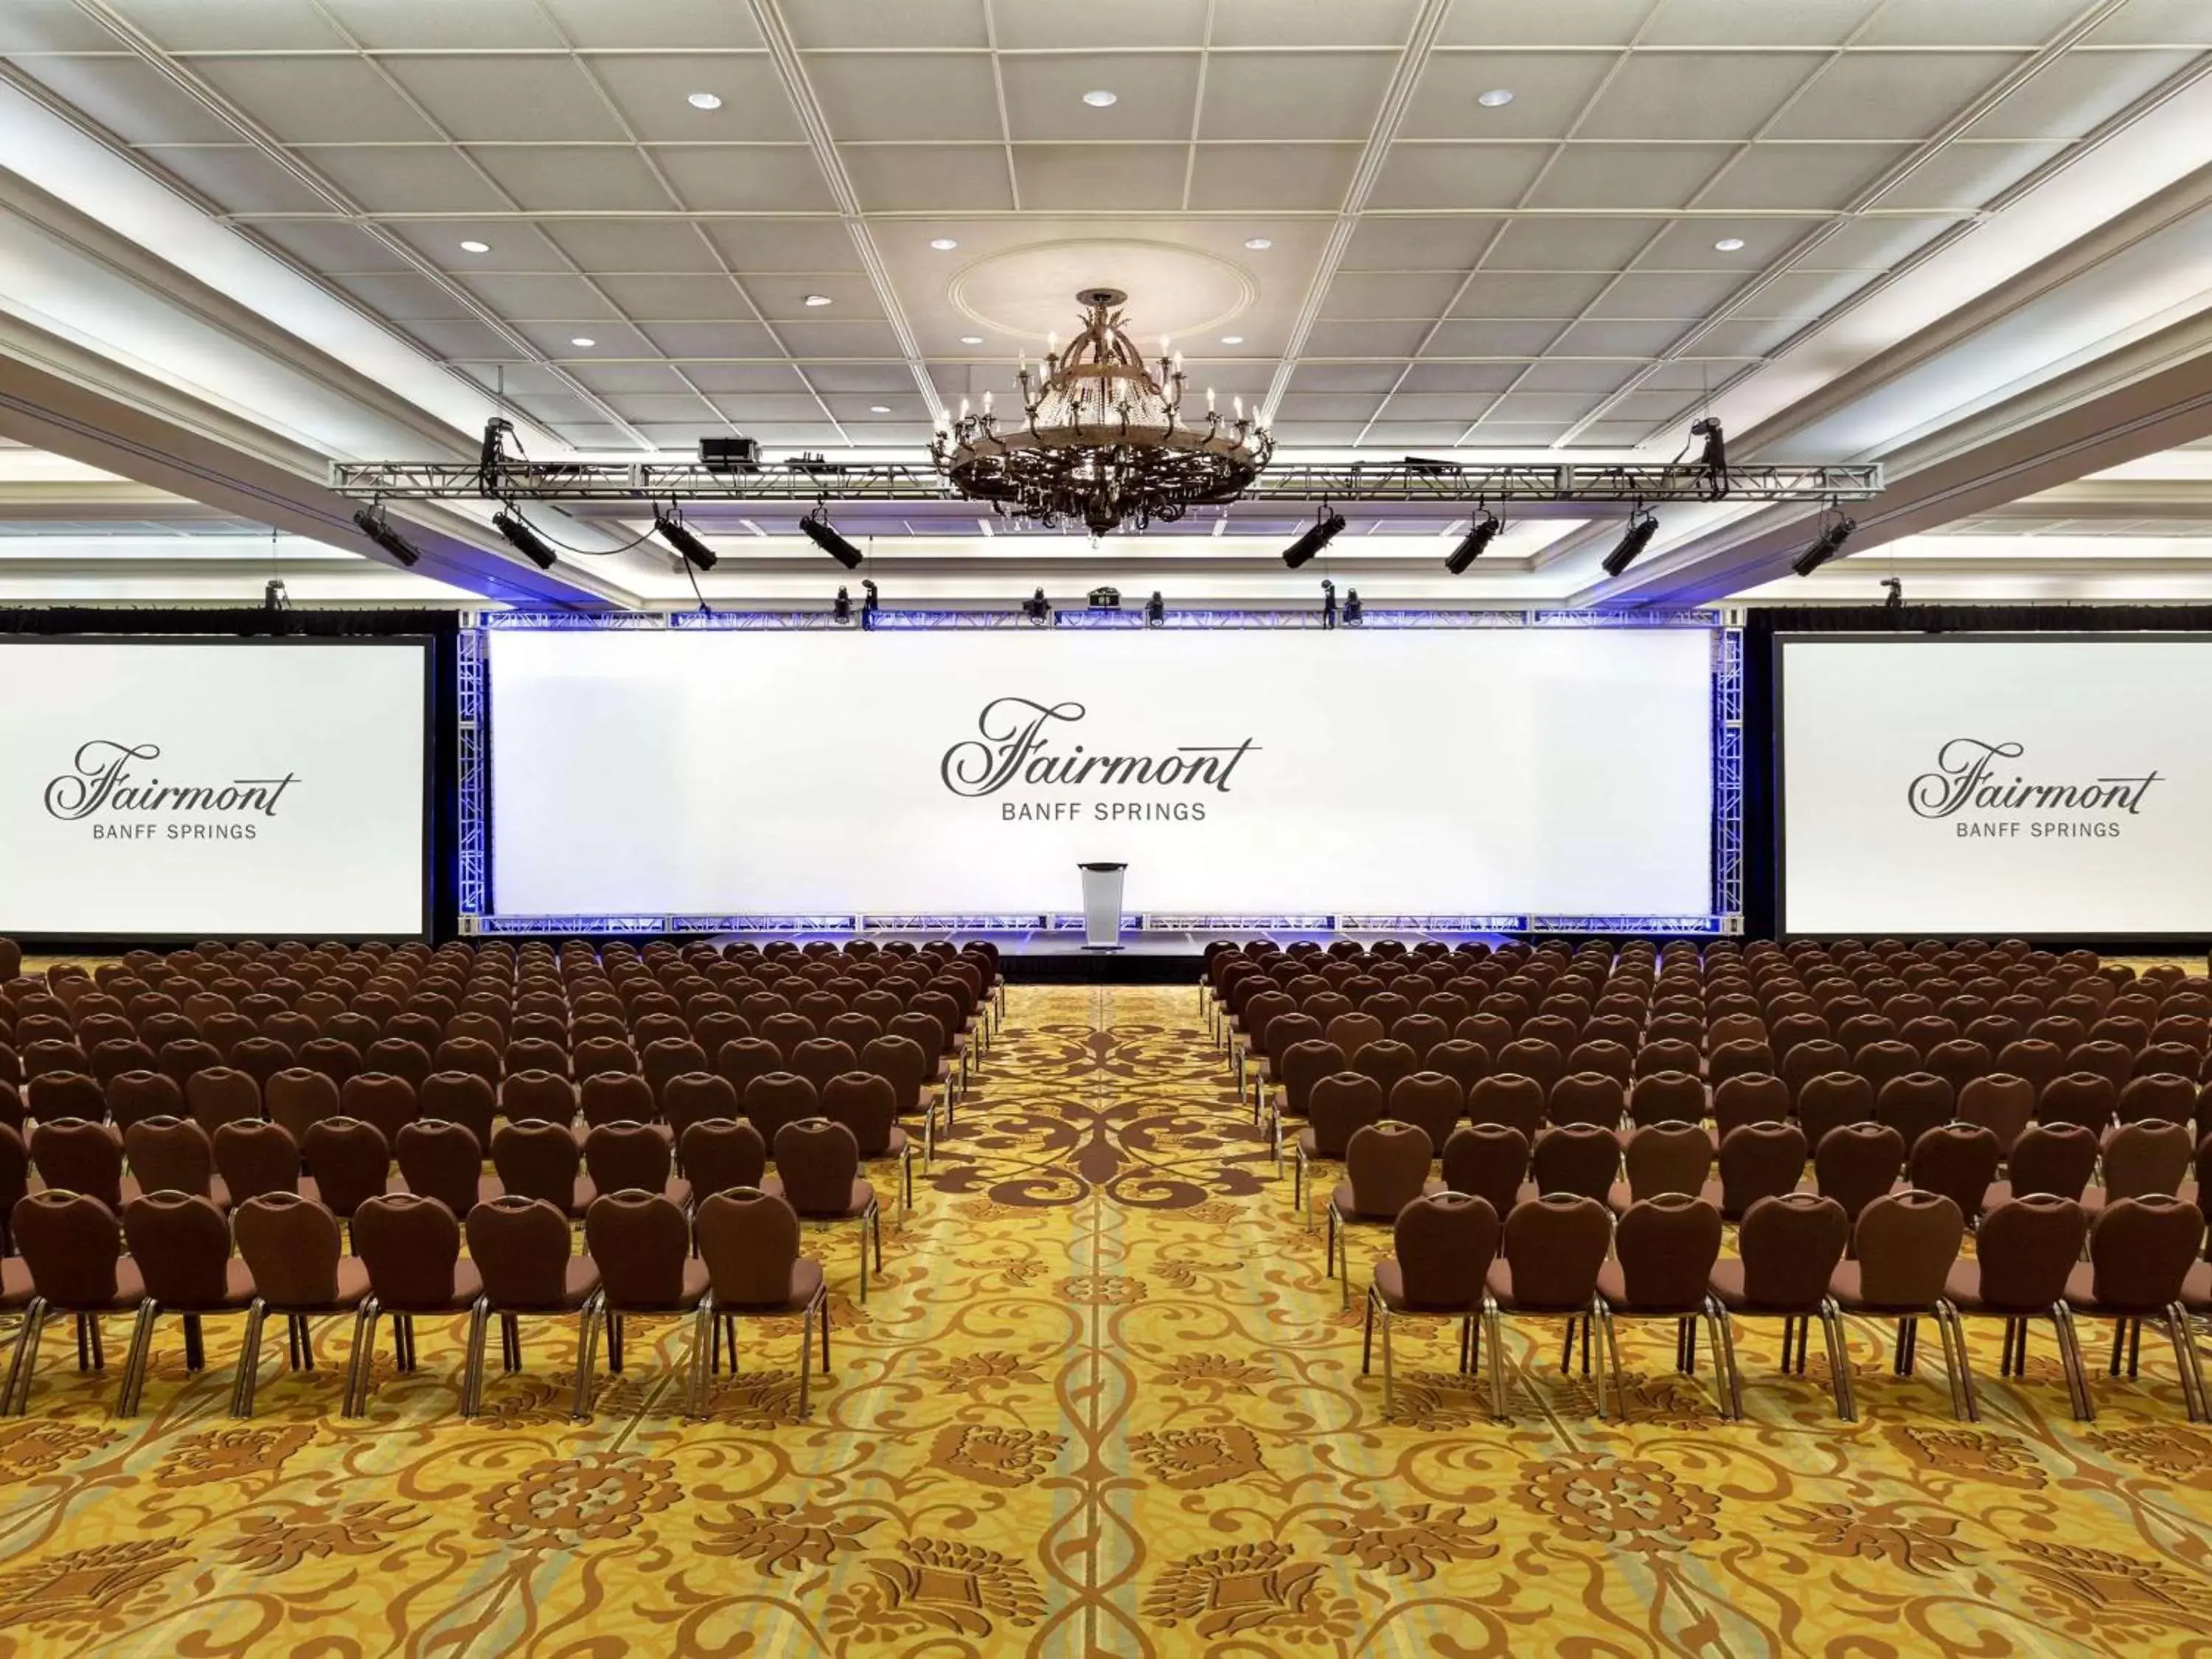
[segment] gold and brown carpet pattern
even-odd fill
[[[1382,1422],[1381,1376],[1359,1374],[1359,1331],[1234,1094],[1188,989],[1015,989],[1006,1028],[908,1222],[886,1227],[885,1274],[858,1308],[852,1231],[809,1237],[830,1266],[836,1319],[832,1380],[796,1421],[796,1325],[746,1324],[740,1376],[717,1379],[708,1422],[684,1422],[676,1370],[690,1325],[635,1321],[629,1363],[585,1427],[567,1419],[574,1329],[526,1323],[526,1372],[490,1376],[483,1418],[456,1415],[462,1323],[420,1322],[421,1371],[395,1376],[386,1341],[366,1420],[335,1416],[345,1324],[323,1327],[316,1374],[279,1373],[272,1340],[255,1421],[226,1416],[236,1322],[209,1323],[210,1371],[187,1380],[176,1332],[166,1328],[139,1420],[112,1422],[113,1375],[79,1375],[58,1326],[26,1419],[0,1424],[0,1653],[240,1655],[1188,1655],[2095,1654],[2212,1651],[2212,1431],[2187,1425],[2169,1353],[2147,1339],[2142,1381],[2099,1383],[2100,1421],[2075,1425],[2046,1333],[2023,1383],[1998,1381],[1996,1326],[1973,1328],[1984,1420],[1954,1424],[1932,1358],[1915,1379],[1889,1374],[1887,1329],[1852,1324],[1861,1422],[1834,1421],[1822,1357],[1802,1378],[1778,1376],[1778,1331],[1739,1327],[1748,1422],[1719,1421],[1709,1388],[1674,1372],[1672,1326],[1623,1325],[1633,1422],[1600,1422],[1589,1382],[1560,1372],[1556,1323],[1510,1328],[1515,1420],[1500,1425],[1455,1365],[1455,1329],[1411,1322],[1400,1328],[1399,1421]],[[1387,1235],[1363,1228],[1352,1247],[1356,1290]]]

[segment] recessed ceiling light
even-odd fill
[[[962,336],[959,342],[965,345],[980,345],[984,343],[983,337],[973,336]]]
[[[1741,250],[1745,246],[1744,239],[1735,237],[1725,237],[1716,241],[1714,246],[1717,251],[1726,252],[1732,252]]]
[[[1085,92],[1082,100],[1086,105],[1095,108],[1104,108],[1113,106],[1118,100],[1118,95],[1110,90],[1101,88]]]
[[[570,343],[572,346],[579,348],[591,348],[596,344],[595,339],[588,337],[575,337],[571,339]]]
[[[805,296],[804,304],[810,307],[827,307],[832,303],[831,297],[817,294],[811,294]]]
[[[1484,107],[1497,108],[1510,104],[1515,100],[1515,94],[1510,88],[1498,88],[1486,90],[1479,94],[1476,102]]]
[[[1244,343],[1244,337],[1238,335],[1222,336],[1220,343],[1224,345],[1232,346],[1240,345]]]
[[[459,246],[463,251],[471,253],[483,253],[490,252],[490,245],[481,240],[467,240],[461,242]]]
[[[878,415],[886,415],[892,412],[890,407],[886,405],[871,405],[869,413]]]
[[[723,100],[718,95],[710,92],[700,91],[688,94],[687,101],[694,107],[704,111],[712,111],[722,107]]]
[[[1255,251],[1264,251],[1272,247],[1273,244],[1271,239],[1262,236],[1255,236],[1246,240],[1244,245],[1246,248]]]
[[[959,245],[956,239],[946,237],[940,237],[931,240],[929,246],[933,250],[942,252],[952,251],[957,248]]]

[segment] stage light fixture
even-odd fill
[[[656,511],[653,520],[654,529],[666,543],[699,571],[712,571],[718,561],[715,553],[686,526],[680,517],[672,510],[666,512]]]
[[[1322,517],[1283,552],[1282,557],[1286,567],[1294,570],[1303,567],[1328,545],[1346,526],[1346,519],[1340,514],[1325,507]]]
[[[799,520],[799,529],[814,544],[848,569],[857,569],[865,560],[862,552],[831,526],[821,508]]]
[[[1708,416],[1694,422],[1690,429],[1691,436],[1704,441],[1696,466],[1705,476],[1706,497],[1714,500],[1724,499],[1730,486],[1724,431],[1719,418]]]
[[[1462,574],[1504,529],[1503,521],[1496,514],[1480,509],[1466,534],[1448,556],[1444,566],[1451,575]]]
[[[1032,597],[1022,602],[1021,613],[1026,620],[1035,625],[1045,625],[1050,621],[1052,609],[1043,588],[1036,588]]]
[[[390,526],[380,507],[374,510],[365,508],[357,510],[354,517],[355,524],[367,538],[388,553],[403,567],[410,568],[416,565],[421,556],[419,550]]]
[[[1885,591],[1884,611],[1893,620],[1899,617],[1904,608],[1905,601],[1901,580],[1893,577],[1883,580],[1881,585]]]
[[[1145,621],[1146,626],[1155,628],[1163,626],[1164,623],[1165,609],[1162,593],[1156,590],[1147,601],[1145,609]]]
[[[1321,615],[1321,625],[1325,629],[1334,629],[1337,621],[1337,604],[1333,580],[1323,578],[1321,584],[1323,592],[1323,605]]]
[[[558,554],[511,508],[503,508],[493,515],[492,524],[511,544],[521,551],[542,570],[550,570],[558,561]]]
[[[1792,571],[1800,577],[1808,576],[1838,556],[1856,529],[1856,522],[1832,507],[1832,518],[1829,519],[1817,538],[1792,562]]]
[[[878,586],[872,580],[863,578],[861,583],[864,592],[861,616],[861,624],[864,629],[872,626],[872,620],[880,609]]]
[[[848,587],[841,585],[838,588],[833,603],[832,616],[833,621],[841,624],[849,623],[853,617],[853,607]]]
[[[1119,590],[1110,586],[1103,586],[1089,592],[1087,598],[1088,608],[1094,610],[1109,610],[1117,611],[1121,608],[1121,596]]]
[[[1628,526],[1620,542],[1602,562],[1602,568],[1607,577],[1618,577],[1644,551],[1656,533],[1657,519],[1639,503],[1632,508]]]
[[[1347,590],[1342,613],[1342,620],[1346,626],[1355,627],[1361,625],[1363,618],[1363,605],[1356,588]]]
[[[482,438],[478,462],[478,482],[481,493],[487,498],[496,498],[500,494],[498,474],[503,458],[503,440],[513,434],[513,424],[504,417],[495,416],[487,420]]]

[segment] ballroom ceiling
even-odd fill
[[[12,0],[0,10],[0,599],[46,597],[53,585],[188,575],[187,548],[270,534],[359,560],[362,598],[392,598],[427,580],[374,566],[319,475],[331,459],[460,457],[488,413],[508,413],[533,458],[681,456],[703,436],[746,434],[777,453],[914,459],[944,411],[1012,387],[1014,357],[1074,325],[1078,287],[1123,287],[1139,338],[1185,352],[1192,384],[1263,410],[1286,455],[1669,459],[1699,413],[1724,418],[1739,459],[1883,460],[1893,489],[1863,513],[1862,550],[1808,582],[1773,585],[1806,533],[1803,508],[1679,514],[1625,582],[1597,573],[1618,519],[1528,520],[1457,584],[1442,576],[1439,544],[1466,517],[1359,521],[1332,555],[1381,592],[1517,605],[1870,593],[1869,564],[1887,560],[1938,592],[2098,597],[2100,575],[2194,597],[2207,577],[2212,362],[2199,336],[2212,290],[2212,0],[1568,0],[1537,8],[1476,0]],[[1272,517],[1199,517],[1144,543],[1010,535],[972,514],[869,510],[851,521],[904,592],[990,601],[1053,571],[1158,576],[1218,599],[1287,592]],[[440,581],[493,599],[688,599],[682,570],[621,514],[573,514],[559,532],[580,553],[541,578],[462,505],[420,516]],[[779,515],[722,511],[714,592],[818,599],[826,568]]]

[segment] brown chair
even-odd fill
[[[284,1127],[272,1121],[226,1124],[216,1131],[212,1142],[213,1160],[233,1206],[255,1196],[273,1192],[298,1192],[301,1188],[301,1156],[297,1144]]]
[[[659,1109],[656,1091],[643,1075],[634,1073],[602,1073],[586,1079],[579,1090],[580,1108],[586,1133],[592,1128],[618,1122],[655,1124]],[[662,1124],[663,1138],[672,1142],[672,1134]]]
[[[29,1297],[24,1301],[4,1392],[0,1394],[0,1413],[18,1417],[26,1413],[45,1322],[50,1314],[73,1316],[76,1322],[80,1369],[105,1367],[99,1322],[100,1316],[137,1311],[145,1294],[137,1264],[122,1256],[123,1238],[113,1209],[96,1197],[80,1192],[51,1189],[19,1198],[11,1212],[9,1231],[29,1280]]]
[[[409,1193],[437,1199],[457,1218],[465,1217],[477,1204],[500,1195],[498,1178],[483,1174],[483,1146],[466,1124],[437,1119],[406,1124],[399,1132],[394,1150],[398,1166]]]
[[[1960,1206],[1948,1196],[1914,1188],[1876,1197],[1859,1213],[1854,1231],[1854,1258],[1839,1262],[1831,1273],[1830,1296],[1842,1313],[1899,1321],[1894,1369],[1899,1376],[1912,1376],[1916,1365],[1917,1321],[1923,1316],[1935,1318],[1942,1338],[1954,1417],[1965,1421],[1971,1413],[1963,1385],[1965,1337],[1944,1289],[1958,1258],[1966,1228]],[[1845,1420],[1856,1420],[1844,1337],[1846,1362],[1838,1377]]]
[[[1531,1152],[1528,1139],[1515,1127],[1499,1124],[1461,1125],[1452,1132],[1439,1155],[1443,1186],[1449,1191],[1471,1194],[1486,1200],[1495,1213],[1509,1213],[1523,1195],[1530,1164]]]
[[[574,1254],[568,1219],[562,1208],[544,1201],[509,1194],[477,1204],[469,1211],[465,1224],[470,1256],[481,1275],[483,1292],[471,1317],[461,1413],[468,1418],[481,1413],[484,1376],[484,1328],[490,1316],[501,1321],[502,1371],[512,1375],[523,1364],[519,1321],[521,1316],[557,1316],[581,1313],[599,1291],[598,1265],[588,1256]]]
[[[2105,1142],[2102,1153],[2103,1183],[2085,1192],[2081,1201],[2093,1216],[2121,1198],[2176,1195],[2192,1167],[2195,1142],[2190,1129],[2180,1123],[2151,1121],[2125,1124],[2112,1131]]]
[[[152,1070],[131,1070],[109,1078],[104,1090],[105,1116],[118,1129],[127,1129],[131,1124],[154,1116],[179,1117],[186,1115],[182,1090],[169,1078]]]
[[[1316,1162],[1341,1162],[1352,1135],[1364,1126],[1378,1122],[1385,1114],[1387,1101],[1380,1085],[1364,1074],[1347,1070],[1316,1080],[1309,1096],[1309,1121],[1293,1139],[1294,1208],[1310,1218],[1308,1170]]]
[[[502,1051],[507,1048],[503,1035],[496,1044],[484,1037],[463,1035],[447,1036],[434,1052],[432,1070],[418,1085],[418,1091],[431,1077],[463,1073],[480,1079],[495,1092],[505,1073]]]
[[[1947,1079],[1923,1071],[1892,1079],[1881,1086],[1875,1103],[1875,1121],[1896,1129],[1909,1149],[1923,1133],[1954,1119],[1955,1091]]]
[[[155,1118],[135,1124],[123,1134],[125,1153],[141,1193],[168,1191],[210,1199],[218,1211],[228,1212],[229,1195],[216,1176],[212,1146],[206,1131],[191,1119]]]
[[[94,1076],[77,1071],[46,1072],[30,1079],[25,1089],[29,1117],[40,1122],[71,1119],[97,1122],[106,1113],[106,1091]]]
[[[1741,1317],[1776,1317],[1784,1320],[1783,1370],[1790,1371],[1793,1336],[1796,1341],[1796,1369],[1802,1374],[1813,1317],[1821,1320],[1839,1417],[1852,1420],[1841,1316],[1830,1294],[1830,1279],[1844,1256],[1852,1227],[1842,1205],[1831,1196],[1795,1192],[1759,1200],[1747,1211],[1738,1237],[1739,1255],[1717,1262],[1709,1276],[1709,1288],[1724,1312],[1720,1335],[1729,1372],[1732,1417],[1743,1417],[1741,1377],[1733,1346],[1732,1321]]]
[[[626,1121],[593,1126],[582,1139],[582,1155],[590,1182],[596,1194],[635,1190],[661,1193],[687,1209],[692,1199],[688,1183],[672,1174],[672,1140],[659,1127]]]
[[[1531,1077],[1493,1073],[1477,1083],[1468,1094],[1468,1118],[1474,1124],[1492,1123],[1514,1127],[1533,1142],[1545,1121],[1546,1094],[1542,1085]]]
[[[1432,1147],[1442,1148],[1459,1123],[1464,1110],[1464,1092],[1456,1080],[1441,1073],[1421,1071],[1401,1078],[1389,1091],[1384,1115],[1394,1120],[1418,1126],[1427,1134]]]
[[[822,1336],[822,1364],[826,1376],[830,1364],[830,1307],[822,1264],[800,1254],[800,1222],[789,1202],[775,1195],[750,1186],[718,1191],[701,1202],[695,1222],[698,1249],[710,1274],[709,1293],[702,1305],[702,1318],[710,1322],[709,1372],[717,1370],[722,1339],[726,1335],[732,1376],[737,1371],[736,1322],[740,1316],[801,1318],[799,1415],[802,1420],[808,1415],[814,1328],[818,1318]]]
[[[1753,1123],[1786,1123],[1791,1120],[1791,1098],[1788,1085],[1779,1078],[1763,1072],[1741,1074],[1716,1085],[1712,1091],[1714,1125],[1718,1138],[1723,1141],[1734,1128]]]
[[[391,1163],[389,1141],[374,1124],[343,1115],[313,1123],[301,1143],[303,1159],[314,1177],[317,1200],[341,1220],[349,1221],[361,1203],[387,1191]]]
[[[568,1126],[535,1120],[504,1123],[495,1133],[489,1151],[502,1191],[551,1203],[572,1218],[586,1212],[598,1193],[587,1175],[583,1174],[581,1149]]]
[[[2087,1072],[2069,1072],[2047,1083],[2039,1097],[2037,1116],[2042,1123],[2075,1123],[2100,1136],[2114,1118],[2119,1090],[2108,1078]]]
[[[2079,1420],[2090,1415],[2086,1374],[2065,1294],[2070,1273],[2081,1259],[2089,1228],[2087,1213],[2077,1202],[2052,1194],[2039,1194],[1999,1202],[1985,1212],[1978,1229],[1976,1258],[1954,1263],[1943,1291],[1957,1317],[2000,1317],[2006,1322],[2000,1376],[2026,1377],[2028,1322],[2046,1316],[2052,1321],[2074,1416]],[[1960,1371],[1970,1421],[1979,1417],[1970,1364],[1962,1354]]]
[[[1997,1140],[2001,1156],[2008,1157],[2033,1119],[2036,1104],[2035,1085],[2026,1078],[1999,1072],[1975,1078],[1959,1091],[1957,1108],[1960,1120],[1989,1129]]]
[[[739,1117],[699,1120],[684,1129],[678,1146],[687,1179],[691,1186],[695,1206],[716,1192],[760,1186],[766,1166],[768,1150],[753,1124]]]
[[[742,1097],[744,1114],[772,1147],[783,1125],[820,1116],[819,1094],[811,1081],[793,1073],[779,1071],[756,1077],[745,1085]]]
[[[894,1164],[899,1179],[902,1214],[911,1211],[913,1201],[912,1143],[896,1121],[896,1093],[890,1079],[854,1069],[830,1077],[821,1088],[822,1115],[845,1126],[854,1134],[863,1164],[888,1160]]]
[[[2002,1152],[1996,1132],[1980,1126],[1961,1121],[1938,1127],[1924,1133],[1908,1153],[1907,1176],[1911,1187],[1948,1197],[1971,1227],[1986,1207],[1990,1188],[1996,1179]]]
[[[1875,1198],[1889,1192],[1902,1176],[1908,1154],[1905,1142],[1894,1127],[1860,1122],[1830,1130],[1814,1152],[1814,1168],[1819,1192],[1837,1200],[1854,1226],[1860,1213]]]
[[[1358,1127],[1346,1139],[1345,1155],[1346,1178],[1333,1189],[1328,1207],[1327,1263],[1331,1274],[1341,1267],[1340,1285],[1342,1306],[1350,1308],[1348,1237],[1352,1224],[1358,1222],[1394,1222],[1399,1212],[1414,1198],[1442,1188],[1428,1176],[1433,1152],[1427,1135],[1416,1126],[1385,1119]]]
[[[360,1312],[356,1398],[349,1415],[365,1415],[372,1387],[376,1328],[380,1314],[392,1314],[397,1365],[403,1375],[416,1370],[415,1318],[474,1312],[483,1286],[476,1264],[460,1260],[461,1229],[453,1210],[436,1197],[414,1192],[381,1195],[363,1201],[351,1224],[356,1251],[368,1272],[371,1291]],[[465,1407],[474,1393],[465,1366],[477,1350],[467,1349],[459,1393]],[[452,1134],[467,1135],[459,1126],[447,1126]]]
[[[1802,1181],[1807,1159],[1807,1145],[1800,1127],[1786,1121],[1760,1121],[1735,1126],[1723,1135],[1717,1154],[1719,1181],[1708,1184],[1700,1195],[1718,1206],[1725,1222],[1739,1223],[1759,1199],[1795,1192]]]
[[[620,1370],[623,1355],[623,1320],[625,1316],[699,1313],[710,1288],[708,1265],[690,1256],[690,1227],[682,1208],[660,1194],[628,1191],[596,1197],[585,1215],[586,1249],[600,1270],[601,1284],[598,1296],[581,1309],[582,1328],[574,1413],[578,1422],[589,1419],[599,1326],[606,1328],[610,1369]],[[696,1321],[689,1364],[688,1414],[696,1418],[704,1410],[704,1318]]]
[[[857,1224],[860,1244],[859,1300],[866,1304],[872,1243],[875,1269],[881,1272],[882,1256],[879,1208],[872,1186],[861,1170],[859,1144],[851,1128],[825,1117],[815,1116],[782,1123],[771,1143],[777,1174],[762,1180],[762,1189],[784,1198],[802,1220],[834,1224],[849,1220]]]
[[[924,1168],[929,1168],[933,1159],[933,1142],[938,1117],[944,1106],[941,1097],[932,1098],[930,1091],[933,1060],[920,1044],[910,1038],[887,1031],[884,1036],[872,1040],[860,1050],[860,1068],[886,1079],[893,1086],[896,1098],[896,1113],[901,1118],[921,1115],[922,1121]]]
[[[1589,1352],[1587,1332],[1603,1315],[1596,1284],[1612,1239],[1612,1218],[1605,1206],[1593,1198],[1560,1193],[1518,1204],[1504,1224],[1502,1257],[1492,1260],[1486,1274],[1486,1322],[1489,1328],[1491,1382],[1494,1413],[1501,1421],[1508,1419],[1502,1322],[1504,1316],[1566,1318],[1570,1351],[1577,1322],[1585,1322],[1585,1362]],[[1595,1401],[1601,1419],[1605,1415],[1602,1376]]]
[[[1478,1360],[1478,1321],[1483,1312],[1487,1271],[1499,1244],[1500,1225],[1494,1209],[1484,1198],[1462,1191],[1415,1196],[1401,1209],[1393,1224],[1393,1253],[1376,1263],[1365,1304],[1362,1371],[1369,1372],[1377,1313],[1381,1317],[1384,1385],[1383,1416],[1387,1421],[1395,1408],[1394,1319],[1413,1316],[1456,1318],[1462,1326],[1458,1370],[1472,1372]]]
[[[140,1191],[137,1182],[122,1177],[124,1148],[121,1136],[106,1125],[67,1116],[39,1121],[27,1139],[28,1159],[46,1188],[94,1197],[116,1212]]]
[[[374,1125],[388,1144],[395,1140],[402,1127],[416,1120],[419,1108],[416,1081],[400,1074],[371,1070],[364,1072],[348,1080],[340,1090],[340,1115]]]
[[[1564,1126],[1589,1126],[1601,1127],[1609,1134],[1616,1134],[1626,1114],[1627,1090],[1623,1081],[1603,1073],[1568,1073],[1553,1084],[1548,1094],[1547,1114],[1553,1123]]]
[[[1631,1089],[1628,1100],[1629,1131],[1663,1122],[1703,1123],[1706,1115],[1707,1100],[1705,1086],[1696,1074],[1674,1069],[1646,1073],[1637,1079]]]
[[[488,1145],[494,1130],[498,1103],[495,1083],[474,1072],[443,1069],[427,1077],[417,1094],[417,1120],[423,1122],[440,1121],[464,1126],[475,1138],[480,1147]]]
[[[238,1206],[233,1215],[233,1236],[252,1275],[257,1295],[249,1309],[233,1403],[234,1417],[251,1417],[257,1389],[262,1329],[268,1313],[286,1318],[293,1369],[313,1369],[311,1318],[351,1312],[356,1317],[355,1338],[343,1387],[341,1413],[349,1416],[365,1370],[362,1311],[370,1287],[367,1270],[357,1258],[342,1255],[337,1218],[325,1206],[295,1193],[260,1195]]]
[[[210,1316],[247,1313],[255,1295],[253,1281],[245,1261],[232,1255],[230,1228],[221,1212],[206,1199],[178,1192],[161,1192],[137,1200],[125,1207],[122,1223],[132,1260],[141,1273],[144,1290],[115,1410],[118,1418],[135,1415],[143,1392],[155,1325],[162,1313],[178,1314],[185,1322],[186,1370],[195,1375],[206,1365],[200,1321]]]
[[[2120,1090],[2115,1109],[2117,1119],[2122,1125],[2156,1121],[2185,1124],[2193,1121],[2198,1088],[2191,1077],[2163,1073],[2135,1076]]]
[[[1600,1324],[1604,1333],[1619,1415],[1626,1422],[1629,1407],[1613,1322],[1618,1318],[1674,1319],[1677,1324],[1677,1370],[1695,1376],[1696,1322],[1701,1316],[1707,1322],[1719,1408],[1723,1418],[1729,1414],[1731,1401],[1720,1329],[1723,1314],[1710,1291],[1709,1280],[1722,1246],[1723,1222],[1717,1206],[1694,1195],[1695,1188],[1638,1198],[1622,1213],[1613,1233],[1615,1259],[1601,1264],[1597,1279]],[[1711,1144],[1701,1130],[1693,1132],[1701,1155],[1710,1158]],[[1628,1158],[1633,1182],[1636,1153],[1632,1141]]]
[[[568,1079],[549,1070],[510,1071],[501,1083],[499,1097],[501,1111],[510,1122],[538,1121],[555,1125],[566,1131],[577,1116],[578,1101],[576,1085]]]
[[[1626,1181],[1613,1184],[1607,1201],[1616,1213],[1624,1213],[1636,1203],[1665,1195],[1703,1198],[1715,1152],[1711,1139],[1701,1126],[1680,1121],[1650,1124],[1633,1131],[1621,1150]]]
[[[1532,1154],[1532,1175],[1539,1196],[1563,1193],[1585,1196],[1602,1205],[1610,1194],[1620,1172],[1621,1155],[1620,1143],[1611,1127],[1589,1123],[1549,1126],[1534,1139]]]
[[[2192,1423],[2205,1416],[2203,1370],[2181,1297],[2204,1236],[2204,1219],[2197,1206],[2169,1195],[2118,1199],[2096,1217],[2089,1231],[2089,1263],[2076,1265],[2069,1275],[2065,1298],[2070,1312],[2079,1317],[2111,1318],[2115,1328],[2109,1374],[2117,1378],[2124,1347],[2130,1377],[2137,1374],[2142,1324],[2148,1318],[2161,1322],[2174,1348],[2185,1408]],[[2083,1391],[2088,1420],[2094,1420],[2094,1407],[2086,1388]]]
[[[341,1115],[339,1085],[327,1074],[296,1066],[275,1074],[266,1082],[266,1102],[270,1119],[292,1135],[295,1142],[303,1142],[310,1128],[317,1122]]]
[[[2016,1142],[2006,1165],[2007,1180],[1991,1185],[1984,1206],[1991,1208],[2010,1199],[2051,1194],[2080,1204],[2094,1174],[2100,1150],[2097,1135],[2076,1123],[2033,1124]]]
[[[1838,1072],[1821,1074],[1808,1079],[1796,1095],[1796,1117],[1808,1144],[1816,1147],[1830,1130],[1852,1124],[1876,1121],[1876,1097],[1874,1087],[1863,1077],[1853,1073]]]

